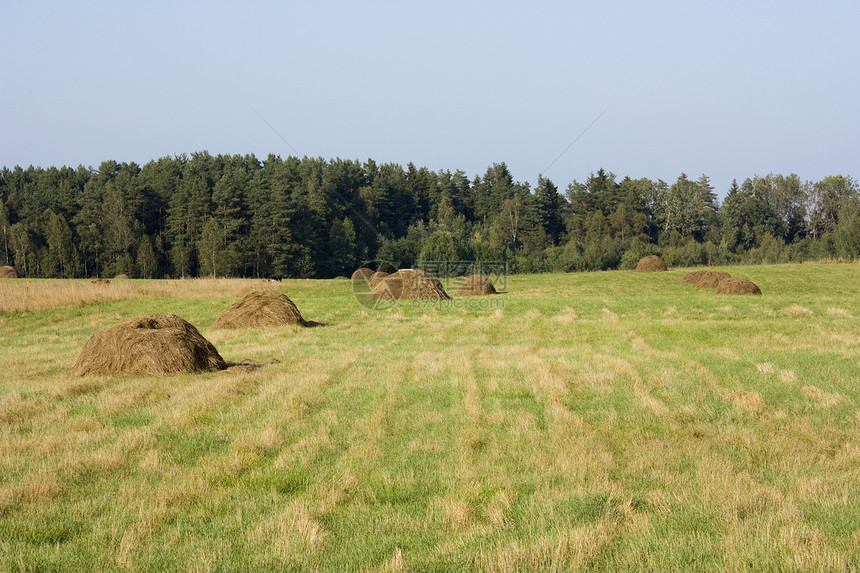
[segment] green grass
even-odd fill
[[[650,274],[615,272],[508,277],[507,292],[480,306],[401,304],[375,313],[356,304],[349,281],[286,280],[280,287],[319,328],[214,332],[208,328],[235,297],[182,286],[170,293],[148,281],[129,281],[119,299],[40,310],[9,310],[0,319],[0,571],[538,571],[851,571],[860,568],[860,270],[856,263],[726,268],[759,284],[764,296],[722,296],[678,282],[684,270]],[[120,319],[171,311],[195,324],[228,361],[279,359],[254,370],[162,378],[139,376],[72,378],[71,367],[86,338]],[[230,292],[257,287],[257,281],[232,282]],[[51,289],[52,281],[28,281],[27,289]]]

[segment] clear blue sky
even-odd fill
[[[706,173],[722,197],[733,178],[792,172],[809,181],[839,173],[860,178],[860,3],[856,0],[764,2],[554,2],[437,2],[414,5],[398,2],[137,2],[4,0],[0,58],[0,166],[97,165],[105,159],[143,163],[161,156],[195,152],[295,155],[256,113],[266,119],[300,155],[401,163],[482,174],[491,163],[506,161],[516,180],[534,182],[542,172],[562,189],[602,167],[617,174],[674,181],[682,171],[694,178]],[[605,109],[605,114],[550,168],[549,164]]]

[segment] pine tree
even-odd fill
[[[55,274],[62,278],[70,278],[74,277],[73,256],[73,237],[71,228],[63,216],[49,211],[46,214],[45,237],[48,244],[49,266],[56,271],[49,273],[43,271],[43,276],[47,277]]]
[[[557,188],[552,181],[541,176],[539,177],[537,186],[535,190],[535,200],[540,220],[540,223],[551,245],[556,245],[560,243],[564,230],[564,212],[565,202],[562,196],[558,192]]]
[[[9,245],[10,229],[9,212],[1,197],[0,200],[0,240],[2,240],[3,245],[4,265],[10,265],[10,256]]]

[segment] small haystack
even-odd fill
[[[396,272],[384,278],[373,290],[372,300],[446,300],[450,299],[439,280],[423,270],[404,269]]]
[[[498,293],[488,278],[480,274],[475,274],[466,277],[461,284],[455,296],[480,296],[493,295]]]
[[[721,280],[716,288],[716,294],[744,294],[761,295],[762,293],[758,286],[748,279],[740,277],[729,277]]]
[[[664,261],[658,256],[654,255],[650,255],[640,259],[634,271],[635,272],[660,272],[667,271],[667,267]]]
[[[369,280],[369,288],[374,289],[385,277],[389,276],[389,273],[382,271],[378,271],[373,273]]]
[[[0,266],[0,279],[12,279],[19,278],[15,270],[12,266]]]
[[[120,274],[118,274],[113,278],[116,280],[122,280],[129,279],[129,275],[124,273]]]
[[[680,282],[689,284],[701,288],[716,288],[722,279],[731,278],[730,273],[723,271],[693,271],[685,274]]]
[[[235,302],[221,313],[211,328],[221,329],[262,328],[289,325],[305,326],[307,325],[295,304],[285,295],[276,291],[267,290],[252,292]]]
[[[369,281],[374,273],[372,269],[364,267],[357,269],[352,275],[350,279],[354,281],[359,280]]]
[[[73,367],[74,376],[131,374],[135,373],[159,375],[216,371],[225,369],[227,365],[213,345],[200,334],[195,327],[176,315],[164,313],[126,320],[95,334],[85,343]]]

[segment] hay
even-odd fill
[[[728,272],[722,271],[691,271],[693,272],[686,273],[681,280],[682,283],[687,283],[700,288],[716,288],[721,280],[725,278],[731,278],[731,276]]]
[[[729,277],[721,280],[716,288],[716,294],[744,294],[761,295],[762,293],[758,286],[747,279],[740,277]]]
[[[111,281],[109,280],[111,279],[97,279],[90,281],[93,283],[91,284],[104,285],[109,285]]]
[[[95,334],[87,341],[78,356],[73,368],[74,376],[129,374],[135,373],[159,375],[216,371],[225,369],[227,365],[214,346],[199,333],[195,327],[176,315],[170,314],[156,314],[150,316],[128,319]]]
[[[484,296],[497,294],[497,292],[488,278],[480,274],[475,274],[466,277],[461,284],[455,296]]]
[[[19,278],[14,268],[10,266],[0,266],[0,279],[12,279]]]
[[[667,267],[664,261],[658,256],[654,255],[650,255],[640,259],[634,271],[635,272],[660,272],[667,271]]]
[[[384,278],[373,290],[372,299],[377,300],[450,300],[440,281],[427,272],[420,270],[407,269],[398,271]]]
[[[287,325],[307,326],[306,323],[295,304],[285,295],[277,291],[254,291],[234,303],[222,312],[211,328],[218,329],[233,329],[273,327]]]
[[[374,273],[374,270],[364,267],[357,269],[352,275],[350,279],[354,281],[359,280],[370,280],[370,279]]]
[[[369,280],[369,287],[372,289],[376,287],[385,277],[389,276],[389,273],[382,271],[378,271],[373,273]]]
[[[129,276],[130,275],[122,273],[124,274],[118,274],[113,278],[116,280],[122,280],[129,279]]]

